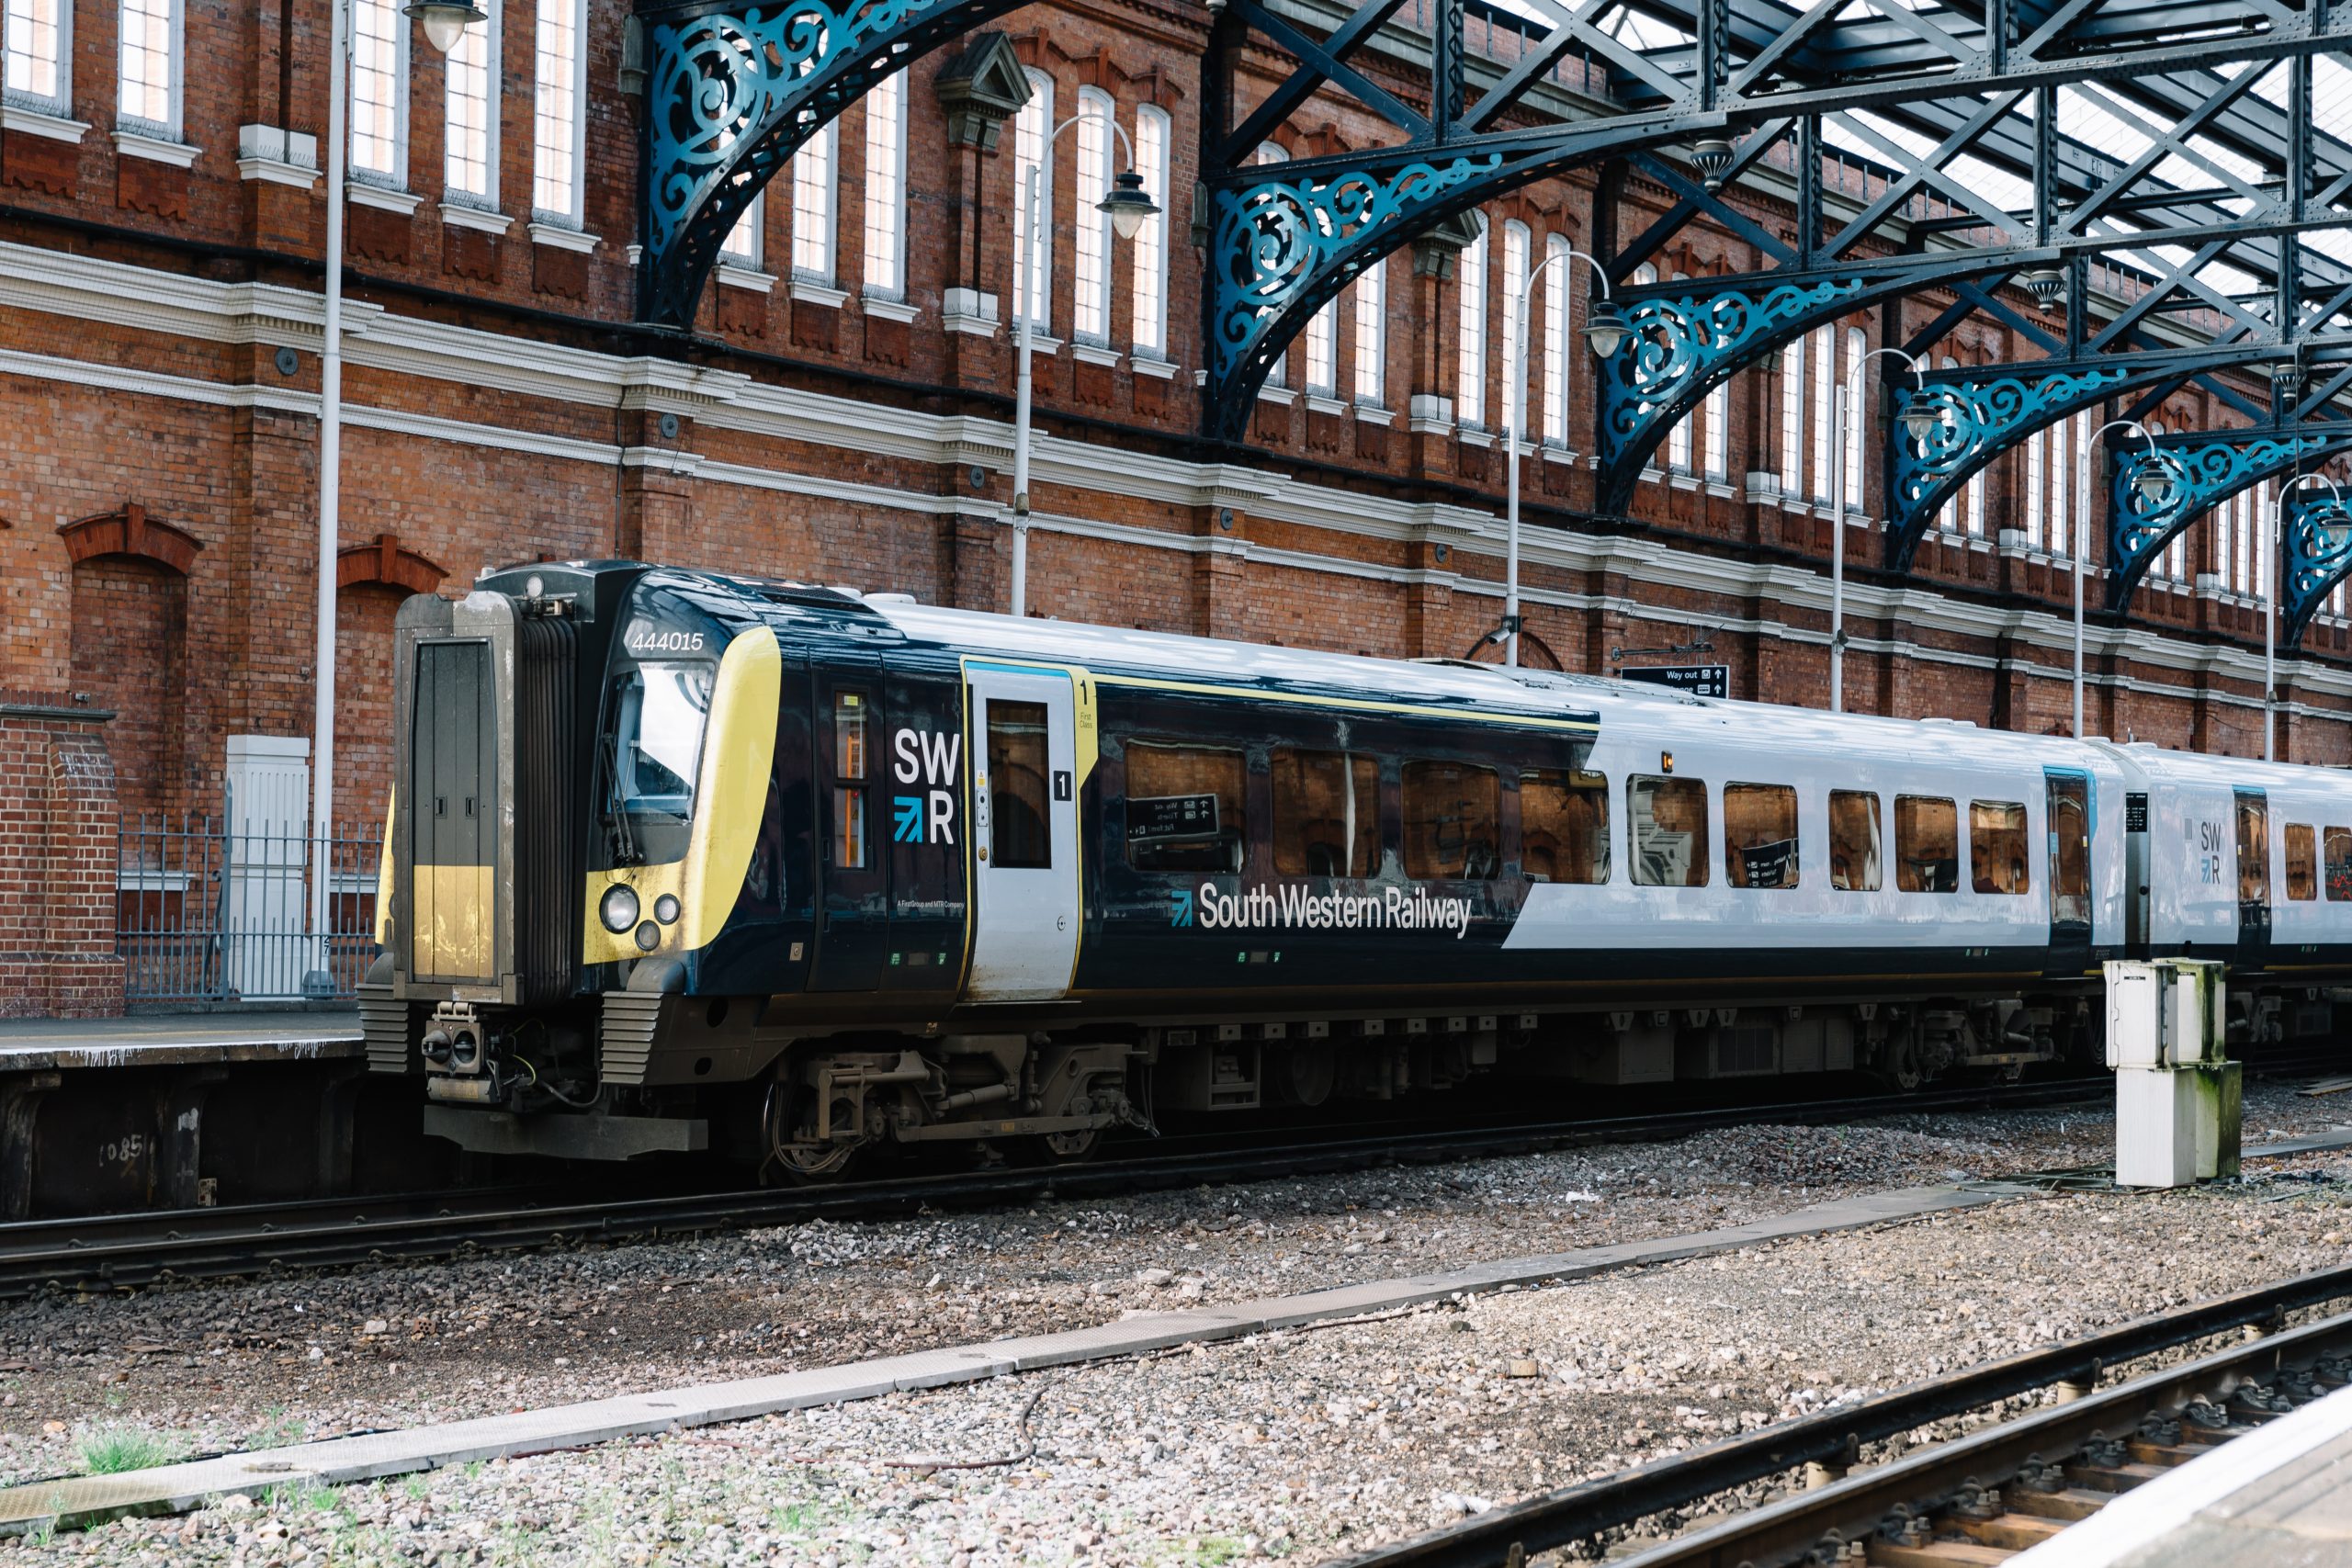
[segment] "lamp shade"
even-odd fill
[[[1592,304],[1582,330],[1594,354],[1602,359],[1611,358],[1632,332],[1632,326],[1614,301],[1605,298]]]
[[[1702,137],[1694,141],[1690,152],[1690,162],[1701,175],[1705,187],[1711,194],[1721,189],[1724,174],[1735,156],[1735,148],[1729,141],[1721,137]]]
[[[2162,458],[2152,456],[2138,463],[2135,483],[2142,496],[2151,502],[2163,502],[2173,488],[2174,477],[2167,463]]]
[[[1099,210],[1110,216],[1118,237],[1123,240],[1133,240],[1147,220],[1161,210],[1145,190],[1140,174],[1129,169],[1115,175],[1112,188],[1097,205]]]
[[[1909,395],[1900,417],[1912,439],[1925,443],[1946,423],[1947,408],[1940,399],[1933,398],[1922,389],[1915,389]]]
[[[446,55],[454,48],[468,26],[489,19],[486,13],[469,0],[413,0],[403,9],[403,14],[420,21],[427,39],[438,54]]]

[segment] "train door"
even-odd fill
[[[868,659],[820,667],[812,680],[820,893],[811,990],[862,991],[880,988],[889,943],[888,858],[877,842],[883,716],[878,710],[881,688],[879,662]]]
[[[2090,783],[2087,773],[2077,770],[2046,769],[2047,882],[2050,891],[2050,968],[2054,972],[2079,973],[2089,965],[2094,935]]]
[[[2266,795],[2261,790],[2239,789],[2235,791],[2235,835],[2238,880],[2238,962],[2244,966],[2258,968],[2267,965],[2271,931],[2269,835]]]
[[[968,994],[977,1000],[1051,999],[1066,994],[1074,966],[1080,924],[1074,683],[1065,672],[977,662],[967,666],[975,773],[973,778],[974,934]]]
[[[2126,864],[2125,900],[2126,923],[2125,952],[2129,958],[2149,957],[2152,874],[2149,828],[2149,795],[2143,791],[2131,791],[2125,795]]]

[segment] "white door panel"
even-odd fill
[[[974,833],[975,935],[968,995],[975,1000],[1059,999],[1069,987],[1080,926],[1073,685],[1067,674],[1004,665],[972,663],[967,669],[973,727]]]

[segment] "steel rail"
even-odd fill
[[[1383,1165],[1485,1157],[1612,1143],[1656,1141],[1747,1124],[1815,1124],[1939,1111],[2030,1108],[2106,1098],[2106,1080],[2099,1077],[2018,1086],[1989,1085],[1941,1092],[1677,1111],[1664,1114],[1324,1139],[1269,1149],[1230,1149],[1064,1166],[900,1178],[854,1183],[552,1204],[469,1204],[456,1191],[437,1213],[369,1213],[366,1202],[339,1198],[321,1206],[329,1219],[306,1221],[299,1205],[272,1204],[259,1225],[234,1208],[0,1225],[0,1300],[58,1290],[122,1289],[173,1280],[226,1277],[293,1267],[333,1267],[475,1252],[672,1237],[718,1230],[1008,1204],[1051,1196],[1086,1196],[1332,1172]]]
[[[1395,1544],[1332,1561],[1324,1568],[1490,1568],[1532,1557],[1807,1464],[1849,1466],[1860,1447],[2061,1383],[2093,1383],[2109,1368],[2245,1326],[2277,1327],[2290,1312],[2352,1297],[2352,1265],[2216,1298],[1816,1414],[1505,1506]],[[2251,1366],[2329,1331],[2328,1343],[2352,1339],[2352,1314],[2345,1314],[2143,1379],[1884,1465],[1645,1553],[1640,1563],[1765,1562],[1765,1554],[1793,1539],[1805,1550],[1842,1520],[1874,1527],[1898,1501],[1914,1501],[1935,1491],[1922,1481],[1938,1456],[1991,1486],[2000,1479],[1995,1461],[2062,1451],[2056,1436],[2086,1420],[2091,1430],[2111,1423],[2120,1397],[2135,1390],[2188,1388],[2214,1369]],[[2003,1433],[2033,1439],[2018,1449]]]

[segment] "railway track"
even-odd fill
[[[1270,1149],[1216,1146],[1179,1153],[1139,1143],[1133,1153],[1084,1165],[900,1178],[832,1185],[571,1201],[461,1193],[111,1215],[0,1224],[0,1300],[39,1292],[137,1288],[160,1282],[502,1250],[666,1239],[728,1229],[1017,1203],[1050,1195],[1089,1196],[1544,1151],[1609,1143],[1657,1141],[1749,1123],[1818,1124],[1890,1115],[2030,1108],[2104,1099],[2109,1080],[2098,1078],[1518,1125],[1363,1134],[1360,1128]]]
[[[1798,1487],[1801,1469],[1811,1487],[1611,1562],[1616,1568],[1989,1568],[2091,1515],[2115,1497],[2312,1399],[2352,1383],[2352,1311],[2283,1330],[2288,1314],[2352,1300],[2352,1269],[2344,1267],[2216,1299],[1795,1420],[1501,1508],[1417,1538],[1328,1563],[1325,1568],[1517,1568],[1537,1553],[1602,1540],[1632,1524],[1689,1514],[1760,1481]],[[1866,1446],[2056,1390],[2060,1402],[1864,1469],[1849,1469]],[[2242,1330],[2259,1331],[2238,1342],[2100,1389],[2100,1374],[2120,1365]]]

